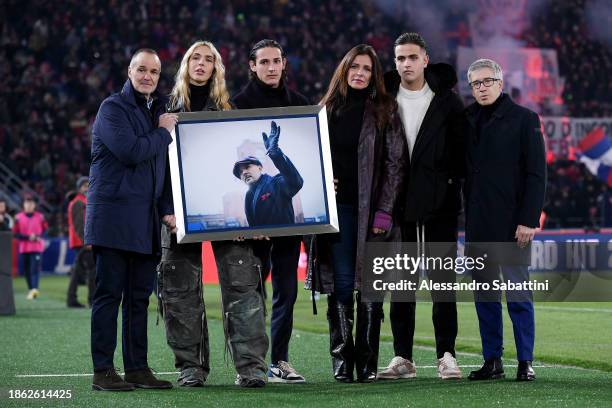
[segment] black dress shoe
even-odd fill
[[[502,361],[500,357],[499,359],[494,359],[486,360],[482,367],[478,370],[472,371],[468,377],[469,380],[485,380],[500,379],[505,377]]]
[[[360,373],[357,378],[357,382],[364,383],[371,383],[376,381],[377,375],[376,377],[376,372],[368,372],[364,373]]]
[[[532,361],[519,361],[517,371],[517,375],[516,377],[517,381],[532,381],[536,379],[535,373],[532,367]]]

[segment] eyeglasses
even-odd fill
[[[479,81],[474,81],[469,84],[473,89],[479,89],[483,83],[485,87],[491,87],[494,83],[495,82],[500,80],[501,79],[491,78],[484,78],[482,81],[478,80]]]

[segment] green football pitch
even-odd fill
[[[65,307],[66,277],[45,277],[41,281],[41,297],[33,302],[25,299],[26,289],[22,278],[14,281],[17,312],[16,316],[0,316],[0,407],[51,406],[126,407],[292,406],[333,407],[355,406],[392,407],[489,407],[493,406],[612,407],[612,303],[536,303],[536,382],[520,384],[513,380],[516,364],[511,325],[508,316],[504,315],[506,339],[505,361],[507,379],[489,382],[445,381],[437,379],[430,303],[420,303],[417,308],[416,346],[414,356],[417,366],[417,379],[367,384],[338,384],[331,377],[324,295],[318,302],[319,314],[313,317],[309,293],[301,290],[295,312],[295,329],[290,347],[290,361],[306,377],[307,385],[270,384],[261,390],[242,389],[232,384],[235,376],[231,361],[225,359],[218,287],[212,285],[205,288],[211,347],[211,373],[204,388],[182,388],[160,391],[139,390],[126,393],[91,392],[91,363],[89,351],[90,309],[69,309]],[[480,343],[473,303],[459,303],[458,361],[465,376],[481,364]],[[163,378],[174,381],[176,376],[172,355],[166,344],[163,324],[156,326],[155,301],[152,297],[149,323],[149,364]],[[71,390],[72,399],[10,399],[10,390]],[[385,365],[393,356],[388,318],[383,324],[379,365]],[[121,371],[121,352],[117,349],[115,364]],[[81,287],[78,294],[83,302],[85,289]]]

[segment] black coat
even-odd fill
[[[537,114],[513,102],[509,96],[501,95],[502,99],[489,120],[480,130],[479,137],[477,130],[477,116],[480,109],[477,103],[470,105],[466,110],[468,125],[465,196],[466,208],[466,242],[512,242],[518,225],[534,228],[538,226],[544,200],[546,180],[546,166],[544,142]]]
[[[245,211],[249,226],[284,225],[295,224],[295,218],[292,199],[299,191],[303,185],[303,179],[291,161],[279,150],[275,153],[270,153],[270,157],[276,167],[280,172],[273,177],[267,174],[262,174],[260,178],[255,185],[251,185],[245,196]]]
[[[399,115],[396,109],[390,122],[382,132],[377,127],[372,102],[367,100],[365,106],[358,145],[358,204],[356,266],[354,288],[360,289],[363,278],[366,247],[366,242],[391,242],[400,240],[399,228],[394,226],[385,236],[375,236],[370,232],[376,210],[381,210],[389,214],[397,214],[396,208],[403,181],[408,154],[403,128]],[[330,248],[331,243],[338,239],[337,234],[321,234],[314,239],[310,237],[308,244],[309,257],[306,287],[324,293],[334,293],[333,265]]]
[[[279,88],[273,89],[257,79],[251,79],[247,84],[232,100],[237,109],[249,109],[277,107],[296,106],[303,106],[309,104],[307,98],[295,91],[288,89],[284,81]]]
[[[403,197],[400,204],[403,208],[404,220],[410,222],[424,222],[440,216],[456,216],[461,209],[460,192],[460,180],[463,176],[462,172],[465,153],[465,120],[463,103],[459,97],[452,89],[457,82],[457,76],[453,68],[448,64],[440,63],[429,65],[425,70],[425,80],[435,94],[426,113],[418,133],[410,161]],[[396,70],[385,73],[385,84],[389,94],[397,95],[401,81],[398,72]]]

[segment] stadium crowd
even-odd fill
[[[191,42],[200,37],[213,39],[218,46],[227,69],[228,88],[234,95],[247,81],[247,53],[254,39],[273,38],[279,41],[288,53],[290,87],[295,86],[313,102],[320,100],[339,57],[358,42],[364,41],[374,46],[387,69],[392,68],[392,42],[396,35],[411,28],[410,16],[402,24],[380,12],[373,1],[310,2],[305,0],[233,1],[229,2],[160,0],[139,3],[99,0],[48,2],[7,0],[0,5],[0,161],[25,181],[38,195],[57,209],[49,215],[50,235],[65,235],[66,193],[72,189],[79,176],[87,175],[90,158],[90,129],[101,101],[123,84],[128,58],[140,46],[155,46],[164,64],[159,89],[169,92],[180,57]],[[563,99],[569,116],[608,116],[612,113],[611,92],[612,57],[609,49],[585,36],[584,2],[576,0],[569,2],[549,2],[524,37],[530,46],[555,48],[558,52],[561,75],[566,78]],[[608,223],[609,189],[588,174],[584,167],[573,163],[553,163],[550,168],[548,203],[550,226],[564,227]],[[445,18],[450,46],[470,44],[465,25],[466,18],[449,9]],[[569,11],[575,16],[573,25],[565,17]],[[564,197],[572,191],[571,206]],[[575,191],[585,192],[579,198]]]

